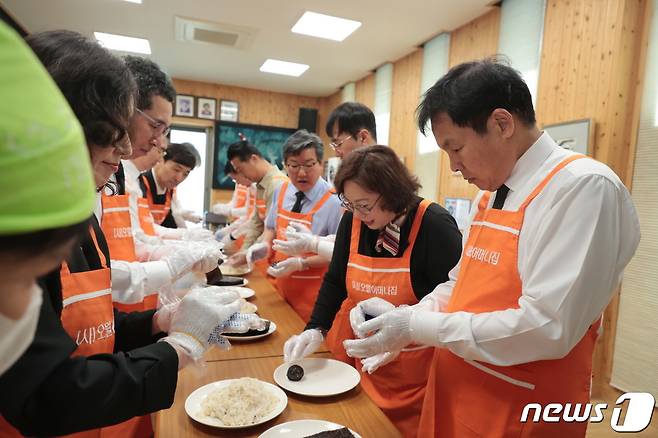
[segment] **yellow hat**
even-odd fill
[[[63,95],[36,57],[18,35],[0,21],[0,139],[0,234],[5,235],[24,233],[72,225],[87,219],[92,213],[95,203],[95,190],[89,155],[82,129]]]

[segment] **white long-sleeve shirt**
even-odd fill
[[[173,283],[173,278],[170,269],[165,261],[132,262],[111,258],[111,276],[113,300],[125,304],[132,304],[141,302],[146,296],[157,293],[163,286]],[[100,224],[101,222],[103,213],[100,192],[97,196],[97,203],[94,213]]]
[[[590,159],[580,159],[569,164],[551,180],[527,208],[518,243],[518,269],[522,282],[522,295],[519,300],[519,308],[475,314],[467,312],[441,313],[449,301],[460,271],[459,262],[449,274],[449,281],[439,285],[425,300],[433,300],[434,312],[419,310],[413,313],[410,325],[415,341],[447,348],[461,357],[499,365],[511,365],[545,359],[562,358],[578,343],[590,325],[598,319],[610,301],[620,281],[624,269],[634,254],[640,240],[640,225],[630,194],[616,175],[605,165]],[[518,160],[506,184],[510,189],[502,210],[517,210],[530,193],[555,166],[572,153],[556,145],[546,132]],[[469,223],[473,220],[482,191],[474,201]],[[463,245],[469,236],[468,227],[463,236]]]

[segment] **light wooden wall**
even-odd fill
[[[643,17],[648,16],[648,3],[644,0],[580,0],[574,1],[548,0],[546,10],[537,105],[538,125],[549,124],[591,117],[595,123],[595,136],[591,155],[610,166],[626,184],[630,186],[639,108],[639,79],[642,68],[642,48],[646,46],[647,22]],[[618,306],[618,294],[604,314],[604,334],[598,343],[594,361],[595,383],[610,382]]]
[[[366,106],[371,109],[374,109],[375,91],[375,77],[374,73],[372,73],[361,79],[355,83],[355,97],[356,101]]]
[[[323,140],[325,153],[325,159],[331,157],[335,156],[330,146],[329,147],[330,140],[326,133],[325,128],[329,115],[336,107],[342,103],[342,94],[340,90],[321,100],[318,121],[318,133]]]
[[[200,97],[210,97],[218,100],[223,99],[239,101],[239,122],[289,128],[298,128],[299,108],[316,108],[320,112],[325,99],[321,98],[302,96],[209,83],[178,79],[173,78],[174,86],[179,94],[188,94]],[[218,202],[226,202],[230,199],[231,191],[221,190],[212,190],[211,197],[211,204]],[[192,119],[177,117],[174,122],[181,124],[194,125],[198,126],[200,119]],[[318,129],[323,131],[323,125],[318,124]]]
[[[393,64],[393,76],[389,139],[389,144],[406,164],[407,168],[413,171],[417,148],[417,130],[415,120],[415,110],[419,102],[423,57],[423,50],[419,49],[397,61]]]
[[[494,8],[489,12],[459,28],[451,33],[450,42],[449,68],[461,63],[497,54],[500,23],[500,8]],[[449,159],[445,153],[441,151],[441,170],[438,185],[439,204],[444,205],[445,197],[473,199],[478,191],[477,187],[466,182],[460,174],[454,174],[450,168]]]

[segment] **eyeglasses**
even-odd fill
[[[336,150],[341,147],[342,144],[348,139],[352,137],[351,133],[341,140],[338,140],[335,142],[330,143],[331,148],[335,151]]]
[[[371,206],[361,205],[355,205],[346,199],[342,193],[338,195],[342,207],[349,211],[353,212],[355,211],[364,216],[367,216],[374,208],[382,197],[382,193],[379,196]]]
[[[287,169],[288,168],[289,172],[297,172],[303,167],[305,171],[309,172],[308,171],[318,164],[318,163],[319,162],[315,161],[314,162],[301,164],[291,163],[293,164],[286,164]]]
[[[136,108],[137,113],[144,117],[148,121],[156,136],[165,136],[169,134],[171,127],[166,125],[166,123],[155,119],[150,116],[141,110]]]

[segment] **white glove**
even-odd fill
[[[247,249],[246,256],[246,260],[249,266],[251,267],[255,261],[264,259],[268,256],[270,248],[268,242],[260,242],[252,245]]]
[[[246,216],[248,211],[249,206],[245,204],[245,206],[237,208],[231,208],[230,212],[230,216],[234,218],[242,218]]]
[[[181,217],[185,220],[193,223],[197,223],[201,222],[203,218],[199,215],[189,210],[184,210],[186,211],[183,211]]]
[[[351,357],[358,357],[362,358],[371,356],[390,351],[400,350],[412,342],[412,333],[410,329],[410,321],[414,310],[408,306],[402,306],[395,309],[373,319],[360,324],[354,331],[357,336],[362,337],[369,333],[375,333],[365,339],[353,340],[345,340],[343,344],[347,353]]]
[[[299,255],[307,253],[317,253],[318,243],[318,236],[314,235],[309,232],[305,232],[309,229],[298,223],[291,223],[286,229],[286,240],[274,239],[272,248],[273,250],[282,252],[288,255]],[[304,227],[305,231],[298,231],[298,227]]]
[[[209,230],[202,228],[191,228],[189,229],[184,229],[182,235],[182,240],[189,241],[197,241],[210,240],[214,238],[214,234]]]
[[[185,246],[177,246],[175,251],[163,259],[167,264],[174,279],[177,279],[191,271],[205,273],[215,269],[218,265],[218,261],[222,256],[220,245],[208,246],[203,247],[198,245],[183,247]]]
[[[235,238],[239,237],[243,234],[245,234],[247,230],[240,227],[246,222],[247,218],[242,217],[234,221],[230,224],[216,231],[215,236],[216,240],[220,241],[224,238],[230,234]]]
[[[171,323],[172,319],[178,308],[180,301],[176,301],[162,306],[157,310],[153,317],[156,325],[159,331],[167,333],[171,330]]]
[[[354,332],[360,338],[364,337],[358,334],[357,328],[366,321],[365,316],[376,317],[392,310],[396,307],[391,303],[379,297],[369,299],[359,302],[355,307],[351,309],[349,317],[351,326]]]
[[[172,316],[169,335],[164,340],[169,343],[176,346],[194,360],[198,360],[210,346],[211,336],[218,326],[225,326],[232,315],[239,312],[240,307],[239,296],[238,292],[226,291],[219,292],[213,288],[191,290],[180,302],[176,311]]]
[[[301,271],[306,269],[305,263],[301,257],[293,257],[284,260],[273,265],[268,267],[267,272],[270,275],[276,278],[281,277],[285,277],[296,271]]]
[[[226,216],[230,216],[231,214],[231,204],[218,203],[214,205],[213,204],[212,211],[213,213],[219,215]]]
[[[324,339],[322,333],[317,329],[308,329],[298,335],[294,335],[287,340],[284,345],[284,362],[288,363],[291,362],[298,361],[315,352],[320,346]]]
[[[147,235],[145,232],[140,229],[135,232],[135,237],[139,242],[152,245],[163,245],[164,243],[163,239],[160,238],[156,236]]]
[[[398,349],[397,351],[380,353],[374,356],[361,359],[362,366],[362,370],[370,374],[374,373],[377,369],[383,366],[396,359],[400,353]]]

